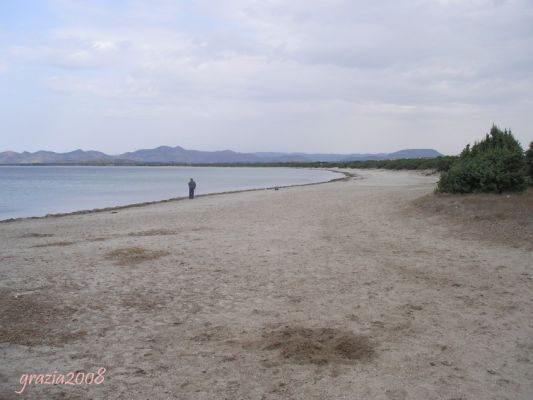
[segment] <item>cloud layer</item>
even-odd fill
[[[527,0],[436,0],[378,1],[310,0],[275,1],[231,0],[222,2],[157,0],[153,1],[122,0],[116,2],[69,0],[49,0],[37,16],[27,14],[31,1],[27,0],[0,16],[0,82],[8,89],[0,95],[0,115],[4,122],[2,150],[36,150],[42,148],[62,151],[80,147],[115,152],[167,144],[206,150],[228,148],[241,151],[385,152],[410,147],[433,147],[448,153],[458,152],[466,142],[477,139],[487,131],[493,122],[512,129],[525,146],[533,137],[533,74],[533,3]]]

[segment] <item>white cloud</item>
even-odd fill
[[[11,43],[7,62],[42,69],[41,82],[58,95],[94,106],[93,118],[123,118],[119,128],[126,130],[153,125],[152,145],[167,144],[169,133],[176,124],[189,133],[179,139],[199,149],[215,143],[241,150],[265,149],[349,152],[391,150],[403,147],[437,147],[444,151],[458,151],[465,141],[463,137],[449,135],[450,128],[481,136],[493,121],[522,131],[533,122],[529,113],[516,114],[531,103],[533,58],[533,5],[525,0],[479,0],[467,2],[430,0],[397,1],[295,0],[290,2],[229,0],[224,2],[129,1],[124,8],[112,3],[58,0],[54,3],[66,22],[29,41]],[[102,133],[102,140],[116,134],[116,126]]]
[[[98,51],[104,52],[109,51],[113,51],[117,49],[116,45],[112,42],[108,41],[95,41],[91,44],[91,48],[92,48]]]

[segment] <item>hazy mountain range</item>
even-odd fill
[[[0,164],[125,164],[148,163],[177,163],[196,164],[219,163],[256,163],[279,162],[311,162],[315,161],[330,162],[362,160],[378,160],[408,158],[429,158],[443,155],[434,149],[406,149],[391,153],[367,154],[318,154],[296,153],[263,152],[251,153],[240,153],[229,150],[219,151],[201,151],[185,149],[179,146],[173,147],[162,146],[152,149],[143,149],[116,155],[109,155],[101,152],[77,150],[65,153],[58,153],[49,151],[25,152],[20,153],[11,151],[0,152]]]

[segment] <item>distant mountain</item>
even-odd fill
[[[433,149],[405,149],[395,152],[391,153],[369,154],[353,154],[346,157],[341,160],[344,161],[353,161],[376,160],[390,160],[410,158],[433,158],[443,155],[437,151]]]
[[[331,162],[365,160],[378,160],[408,158],[433,158],[443,154],[431,149],[410,149],[402,150],[392,153],[366,154],[326,154],[286,153],[272,152],[240,153],[229,150],[219,151],[201,151],[185,149],[179,146],[173,147],[161,146],[153,149],[143,149],[116,155],[108,155],[102,152],[77,150],[66,153],[57,153],[48,151],[26,152],[19,153],[11,151],[0,152],[0,164],[106,164],[169,163],[204,164],[215,163],[256,163],[279,162]]]
[[[75,151],[64,153],[58,153],[47,151],[38,151],[33,153],[27,152],[18,153],[10,151],[0,153],[0,164],[17,164],[26,163],[30,164],[67,163],[86,162],[108,160],[110,160],[114,158],[101,152],[95,151],[91,151],[75,150]]]
[[[173,147],[163,146],[153,149],[144,149],[122,154],[116,157],[122,159],[130,160],[140,162],[169,162],[198,163],[222,163],[245,162],[260,162],[259,158],[251,154],[234,152],[229,150],[208,152],[208,151],[187,150],[179,146]]]
[[[253,154],[267,160],[273,160],[282,158],[287,161],[294,161],[311,162],[315,161],[326,162],[355,161],[396,159],[405,158],[433,158],[443,155],[434,149],[406,149],[391,153],[365,154],[340,154],[318,153],[313,154],[299,153],[292,153],[288,154],[282,153],[272,153],[262,152]]]
[[[385,159],[394,159],[415,158],[433,158],[438,157],[444,155],[439,152],[433,149],[406,149],[388,154]]]

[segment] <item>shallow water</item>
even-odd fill
[[[214,193],[227,191],[311,183],[327,181],[338,177],[338,174],[328,171],[314,169],[242,167],[225,168],[221,167],[121,167],[111,166],[101,167],[79,166],[0,166],[0,220],[19,217],[42,216],[52,213],[71,212],[81,210],[107,207],[188,196],[187,183],[191,177],[197,182],[196,194]]]

